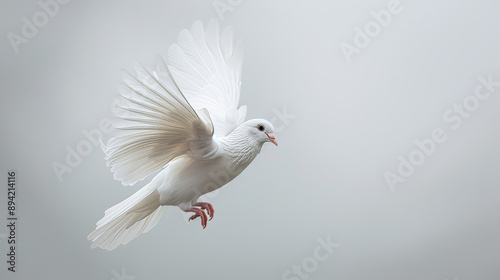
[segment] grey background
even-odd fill
[[[91,248],[86,237],[107,208],[127,197],[147,182],[128,188],[114,180],[103,159],[103,152],[97,147],[59,181],[52,168],[52,162],[65,163],[67,145],[73,148],[86,139],[81,130],[97,129],[101,120],[112,116],[110,105],[116,96],[123,69],[131,70],[135,60],[149,66],[175,42],[178,32],[200,19],[205,23],[218,16],[211,1],[74,1],[61,6],[59,12],[15,53],[6,35],[10,32],[21,33],[22,17],[30,18],[41,9],[37,1],[1,1],[0,6],[0,55],[1,126],[0,275],[0,279],[116,279],[124,271],[135,279],[282,279],[284,272],[312,257],[320,237],[342,244],[307,277],[311,279],[461,279],[500,279],[499,144],[500,97],[497,92],[479,106],[457,131],[442,119],[443,113],[473,93],[480,75],[500,81],[499,3],[494,1],[400,1],[404,9],[348,64],[338,45],[342,42],[353,44],[355,29],[373,20],[370,12],[386,8],[389,1],[232,1],[234,8],[222,15],[221,25],[233,25],[237,38],[246,38],[241,104],[248,104],[249,118],[262,117],[272,120],[281,130],[275,134],[280,146],[265,145],[261,154],[246,171],[210,199],[217,214],[203,231],[198,220],[189,224],[179,209],[169,207],[155,229],[112,252]],[[392,193],[384,177],[384,171],[397,172],[399,154],[406,158],[416,147],[413,141],[429,137],[434,128],[443,128],[448,139]],[[12,169],[18,170],[18,273],[6,271],[6,171]],[[285,122],[274,113],[285,110],[294,116]]]

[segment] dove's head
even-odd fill
[[[278,146],[278,144],[275,138],[273,125],[269,121],[262,119],[252,119],[242,124],[242,125],[248,134],[248,136],[254,139],[260,143],[270,142]]]

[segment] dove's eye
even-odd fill
[[[260,131],[264,131],[265,129],[266,128],[262,125],[258,125],[258,130]]]

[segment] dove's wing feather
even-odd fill
[[[206,109],[199,108],[196,112],[191,106],[172,78],[164,61],[158,65],[159,74],[140,66],[136,67],[136,75],[130,75],[125,81],[124,87],[121,91],[121,96],[116,114],[119,120],[115,125],[118,129],[118,134],[109,140],[104,149],[108,165],[114,173],[114,177],[125,185],[131,185],[144,178],[151,173],[160,169],[173,159],[186,153],[190,147],[190,142],[197,141],[211,144],[213,132],[213,126]]]
[[[201,22],[195,22],[190,30],[184,30],[179,34],[178,43],[171,46],[168,52],[169,66],[175,79],[192,106],[196,109],[206,108],[209,112],[215,129],[214,134],[220,137],[226,136],[245,120],[246,114],[246,106],[239,107],[241,76],[241,69],[244,41],[240,40],[233,48],[233,30],[229,26],[220,34],[217,20],[212,20],[205,30]]]

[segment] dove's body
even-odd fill
[[[183,157],[170,162],[169,165],[158,174],[153,181],[158,179],[161,184],[157,189],[160,195],[160,205],[178,205],[183,211],[188,211],[200,196],[215,190],[225,185],[236,177],[253,161],[260,151],[264,142],[257,142],[245,137],[236,130],[231,134],[218,140],[214,140],[217,146],[217,150],[214,155],[208,158],[203,158],[196,154],[196,149],[192,149]]]
[[[119,120],[114,124],[118,131],[103,147],[108,165],[116,178],[125,185],[132,185],[153,173],[159,171],[149,183],[128,198],[105,211],[105,216],[97,223],[97,227],[87,238],[93,241],[92,246],[112,250],[121,244],[125,244],[155,226],[166,206],[177,206],[184,211],[196,213],[190,219],[200,217],[203,228],[207,225],[208,216],[213,217],[214,209],[209,203],[197,201],[199,197],[223,186],[240,174],[255,158],[265,142],[277,143],[274,137],[272,124],[262,119],[254,119],[245,122],[246,106],[239,107],[241,61],[243,49],[242,39],[233,47],[231,29],[227,28],[220,34],[217,22],[212,20],[204,31],[201,22],[196,22],[190,30],[181,31],[178,42],[169,49],[168,56],[171,64],[159,63],[155,70],[137,67],[136,74],[126,79],[116,114]]]

